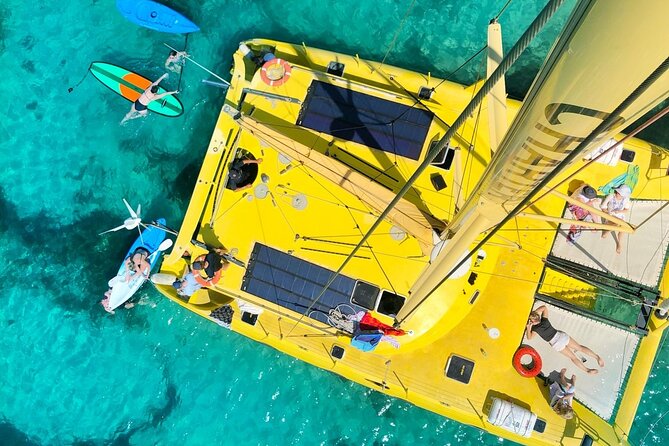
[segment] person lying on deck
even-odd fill
[[[589,348],[578,343],[566,333],[555,329],[551,324],[548,318],[548,310],[546,306],[542,305],[531,312],[526,327],[526,333],[527,339],[533,339],[536,333],[546,341],[557,351],[568,357],[576,366],[589,374],[597,374],[598,370],[593,368],[589,368],[584,365],[580,358],[575,355],[575,352],[580,352],[595,359],[600,367],[604,367],[604,363],[603,359]]]
[[[166,96],[175,94],[179,91],[174,91],[157,94],[159,88],[158,84],[169,75],[165,73],[156,81],[146,88],[139,98],[132,104],[131,109],[125,116],[120,124],[124,124],[126,121],[148,115],[148,107],[151,102],[158,100]]]

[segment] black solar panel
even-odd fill
[[[332,276],[333,271],[256,242],[242,284],[242,290],[302,314],[304,314]],[[346,304],[358,311],[364,309],[350,303],[350,297],[353,291],[356,281],[340,274],[314,305],[307,315],[315,319],[326,322],[325,317],[330,309],[342,304]]]
[[[308,92],[297,121],[298,125],[350,141],[360,143],[373,148],[417,160],[425,141],[428,129],[433,119],[433,114],[425,109],[404,105],[319,81],[313,81]]]

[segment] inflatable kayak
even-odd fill
[[[141,95],[146,88],[151,85],[152,81],[138,74],[115,65],[103,62],[93,62],[89,68],[92,74],[103,84],[116,93],[120,95],[130,102],[135,102]],[[158,100],[149,103],[148,110],[164,116],[174,117],[180,116],[183,112],[183,106],[179,100],[175,95],[170,95]],[[158,94],[166,92],[164,88],[159,86]]]
[[[130,299],[148,278],[150,271],[138,271],[134,273],[128,271],[127,260],[139,252],[147,261],[150,265],[149,269],[153,269],[158,262],[162,253],[158,249],[161,244],[166,238],[166,232],[156,227],[150,226],[142,232],[129,249],[118,271],[117,275],[109,281],[110,290],[107,298],[101,302],[107,311],[111,312],[118,307]],[[160,219],[156,222],[164,226],[166,223],[165,219]]]
[[[162,32],[180,34],[197,32],[200,28],[186,17],[166,6],[156,2],[148,0],[116,0],[117,8],[126,19],[138,25],[154,30]]]

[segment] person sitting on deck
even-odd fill
[[[176,289],[178,294],[185,297],[190,297],[198,290],[203,287],[197,281],[193,272],[189,272],[181,279],[175,280],[172,285]]]
[[[587,184],[583,184],[570,195],[571,198],[574,198],[588,205],[599,209],[601,201],[597,196],[596,190]],[[597,223],[601,223],[601,219],[599,216],[592,214],[587,210],[576,205],[570,203],[567,207],[576,220],[593,222]],[[568,243],[573,243],[581,235],[581,226],[575,225],[571,225],[567,237]]]
[[[630,194],[631,196],[631,189],[627,184],[623,184],[613,190],[613,192],[606,197],[601,204],[602,210],[615,217],[625,221],[631,207]],[[622,253],[622,232],[616,230],[615,237],[617,254]],[[603,230],[601,237],[604,238],[608,235],[609,231]]]
[[[215,285],[221,278],[222,271],[227,269],[230,264],[221,257],[226,251],[221,248],[215,248],[207,253],[196,258],[191,265],[195,279],[200,285],[205,287]]]
[[[580,352],[591,357],[597,361],[599,367],[604,367],[604,363],[603,359],[589,348],[579,344],[565,332],[557,330],[553,327],[548,319],[548,310],[546,306],[542,305],[531,312],[526,327],[526,333],[527,339],[533,339],[534,335],[537,334],[551,345],[552,348],[566,356],[578,367],[589,374],[597,374],[599,370],[586,367],[581,360],[575,354],[575,352]]]
[[[250,164],[259,164],[263,161],[261,157],[257,159],[235,159],[230,165],[226,187],[234,191],[237,191],[249,188],[252,186],[253,181],[249,181],[250,177],[250,174],[246,166]]]
[[[126,121],[148,115],[148,107],[151,102],[158,100],[166,96],[175,94],[179,91],[174,91],[157,94],[159,88],[158,84],[169,75],[165,73],[156,81],[146,88],[139,98],[132,104],[131,109],[124,117],[120,124],[124,124]]]
[[[566,368],[562,368],[558,380],[550,384],[550,405],[556,413],[566,419],[571,419],[573,416],[572,402],[575,392],[575,385],[576,377],[573,373],[570,379],[566,378]]]

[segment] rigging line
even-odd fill
[[[278,209],[280,213],[287,225],[290,231],[292,232],[294,237],[297,237],[297,233],[292,226],[288,218],[285,214],[280,204],[280,200],[276,200],[272,192],[273,191],[268,191],[269,196],[270,195],[272,202]]]
[[[655,211],[649,216],[634,228],[638,229],[647,223],[656,215],[662,211],[663,209],[669,205],[669,201],[666,201],[662,206]]]
[[[378,68],[379,71],[381,71],[386,59],[391,51],[392,51],[395,45],[397,39],[409,15],[415,4],[416,0],[412,0],[411,4],[406,11],[404,16],[390,44],[384,57],[381,62],[380,66]]]
[[[345,208],[367,215],[372,214],[369,209],[356,208],[343,204],[340,202],[338,203],[312,194],[308,194],[304,193],[299,190],[290,187],[282,184],[278,184],[277,187],[293,192],[297,194],[301,194],[312,199],[322,201],[322,202],[333,206]],[[303,167],[301,164],[299,167]]]
[[[375,222],[370,227],[366,233],[349,255],[342,263],[338,269],[330,278],[319,294],[315,297],[313,303],[317,302],[352,258],[360,247],[364,245],[369,237],[380,225],[408,190],[412,188],[413,184],[422,174],[433,160],[446,146],[456,132],[469,118],[485,97],[526,48],[564,1],[565,0],[550,0],[533,22],[487,80],[471,102],[465,108],[444,136],[428,153],[423,161]],[[457,267],[462,265],[469,257],[464,257]],[[446,277],[450,276],[458,268],[454,268]],[[478,246],[474,252],[478,252]]]
[[[248,193],[245,192],[234,202],[226,209],[223,212],[216,216],[216,217],[213,221],[214,223],[228,212],[234,208],[241,200],[247,197]]]
[[[543,280],[536,281],[531,279],[527,279],[503,274],[493,273],[482,271],[477,271],[478,275],[501,278],[507,280],[512,280],[529,283],[536,283],[538,288],[544,285],[548,287],[557,288],[567,291],[578,291],[573,288]],[[608,297],[625,302],[630,305],[636,307],[645,306],[644,302],[629,299],[619,294],[606,290],[600,288],[582,279],[577,279],[589,286],[596,287],[600,292],[603,291],[599,296]],[[655,306],[647,305],[648,308],[655,309],[660,307],[657,305]]]
[[[612,126],[615,120],[619,119],[621,113],[625,110],[645,92],[661,76],[669,69],[669,58],[667,58],[632,92],[582,141],[557,165],[555,169],[536,185],[534,191],[540,191],[551,181],[600,135]],[[498,229],[517,216],[533,198],[532,193],[525,198],[505,217],[466,255],[430,290],[403,320],[397,321],[398,325],[405,320],[440,286],[460,267],[495,235]],[[502,65],[500,64],[495,74]]]
[[[508,0],[506,3],[499,12],[494,18],[493,20],[497,21],[501,15],[505,12],[506,9],[510,4],[512,0]]]
[[[642,441],[638,444],[641,446],[647,437],[652,431],[659,422],[668,414],[669,414],[669,409],[666,411],[651,425],[646,434],[641,440]]]
[[[579,168],[573,173],[545,192],[541,194],[535,199],[530,202],[526,207],[527,208],[533,205],[554,190],[555,190],[568,181],[577,175],[596,161],[621,145],[626,141],[639,133],[669,113],[669,105],[654,115],[648,120],[625,136],[615,144]]]
[[[255,204],[256,212],[258,216],[258,222],[260,223],[261,237],[264,244],[267,245],[267,238],[265,232],[265,226],[263,223],[262,215],[260,211],[258,200],[254,200]],[[271,276],[270,276],[273,287],[274,292],[276,293],[277,286],[277,282],[274,276],[275,272],[275,268],[270,268]],[[276,303],[275,301],[276,312],[281,314],[281,309],[282,307],[279,302],[277,295],[275,293]],[[279,330],[281,331],[280,321],[279,323]]]

